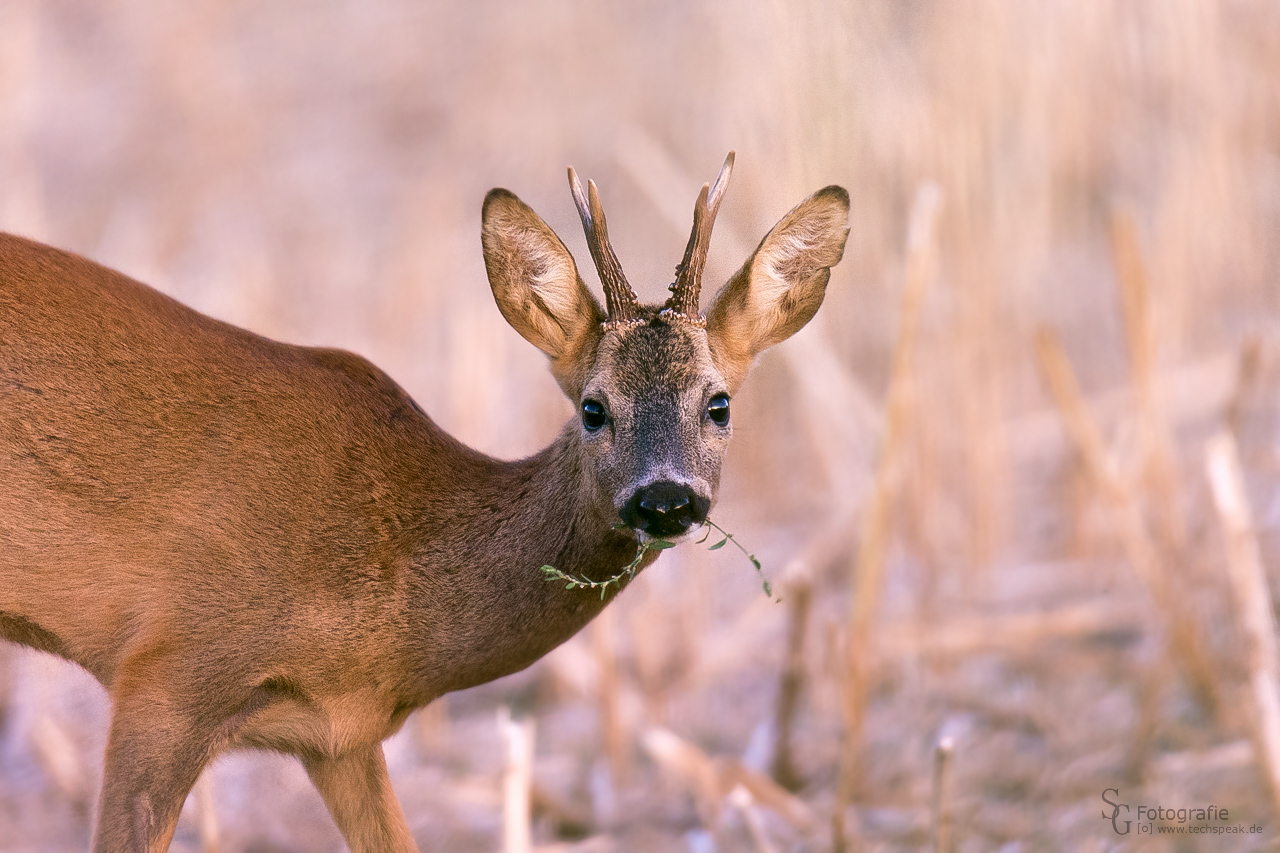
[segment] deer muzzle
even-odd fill
[[[694,525],[703,523],[706,519],[710,508],[710,499],[698,494],[688,486],[669,481],[659,481],[640,488],[627,502],[621,512],[622,520],[632,528],[658,538],[668,538],[683,535]]]

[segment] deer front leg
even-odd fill
[[[335,757],[304,757],[304,766],[353,853],[417,853],[418,849],[410,831],[402,809],[391,785],[381,744],[375,743]]]
[[[209,758],[219,719],[174,699],[175,690],[155,689],[154,684],[136,683],[132,685],[119,684],[113,691],[115,705],[107,744],[97,826],[93,847],[94,853],[163,853],[168,850],[186,797]]]

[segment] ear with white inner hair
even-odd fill
[[[604,318],[602,310],[581,279],[572,256],[558,237],[533,210],[506,189],[493,189],[485,198],[482,215],[482,237],[485,265],[497,306],[508,323],[527,340],[551,357],[553,374],[570,397],[576,357]]]
[[[756,356],[763,350],[790,337],[812,318],[823,301],[831,267],[841,260],[848,233],[849,194],[839,186],[827,186],[797,205],[766,235],[754,253],[716,295],[705,314],[709,344],[714,362],[732,390],[737,390]]]

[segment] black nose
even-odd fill
[[[667,481],[660,481],[640,489],[624,506],[621,513],[624,522],[631,527],[656,537],[676,536],[685,532],[695,523],[703,523],[709,510],[709,500],[698,495],[686,486]]]

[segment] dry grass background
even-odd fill
[[[1274,626],[1262,565],[1280,573],[1280,334],[1280,10],[1263,0],[1034,3],[825,0],[758,2],[300,2],[9,0],[0,5],[0,227],[78,251],[144,280],[205,311],[281,340],[354,348],[388,370],[445,428],[488,453],[513,458],[544,446],[570,413],[536,351],[502,323],[486,286],[479,243],[479,201],[495,184],[515,190],[550,222],[582,262],[588,258],[564,179],[566,163],[600,183],[616,248],[643,299],[659,299],[683,248],[696,189],[735,147],[739,165],[713,241],[706,280],[721,282],[792,203],[829,182],[852,192],[852,235],[822,312],[805,332],[765,356],[740,397],[718,519],[759,555],[785,601],[771,604],[733,549],[668,551],[595,625],[525,673],[447,699],[415,716],[387,748],[397,789],[424,850],[502,850],[505,790],[532,798],[534,848],[570,851],[796,851],[863,850],[1262,850],[1279,838],[1267,697],[1275,694]],[[0,649],[0,851],[83,850],[107,719],[104,691],[73,666],[13,647]],[[338,851],[342,843],[296,762],[241,752],[215,764],[187,805],[175,851]],[[1219,806],[1262,835],[1116,836],[1101,815],[1103,788],[1130,805]],[[1247,500],[1230,489],[1237,445]],[[1206,447],[1215,433],[1215,484],[1206,477]]]

